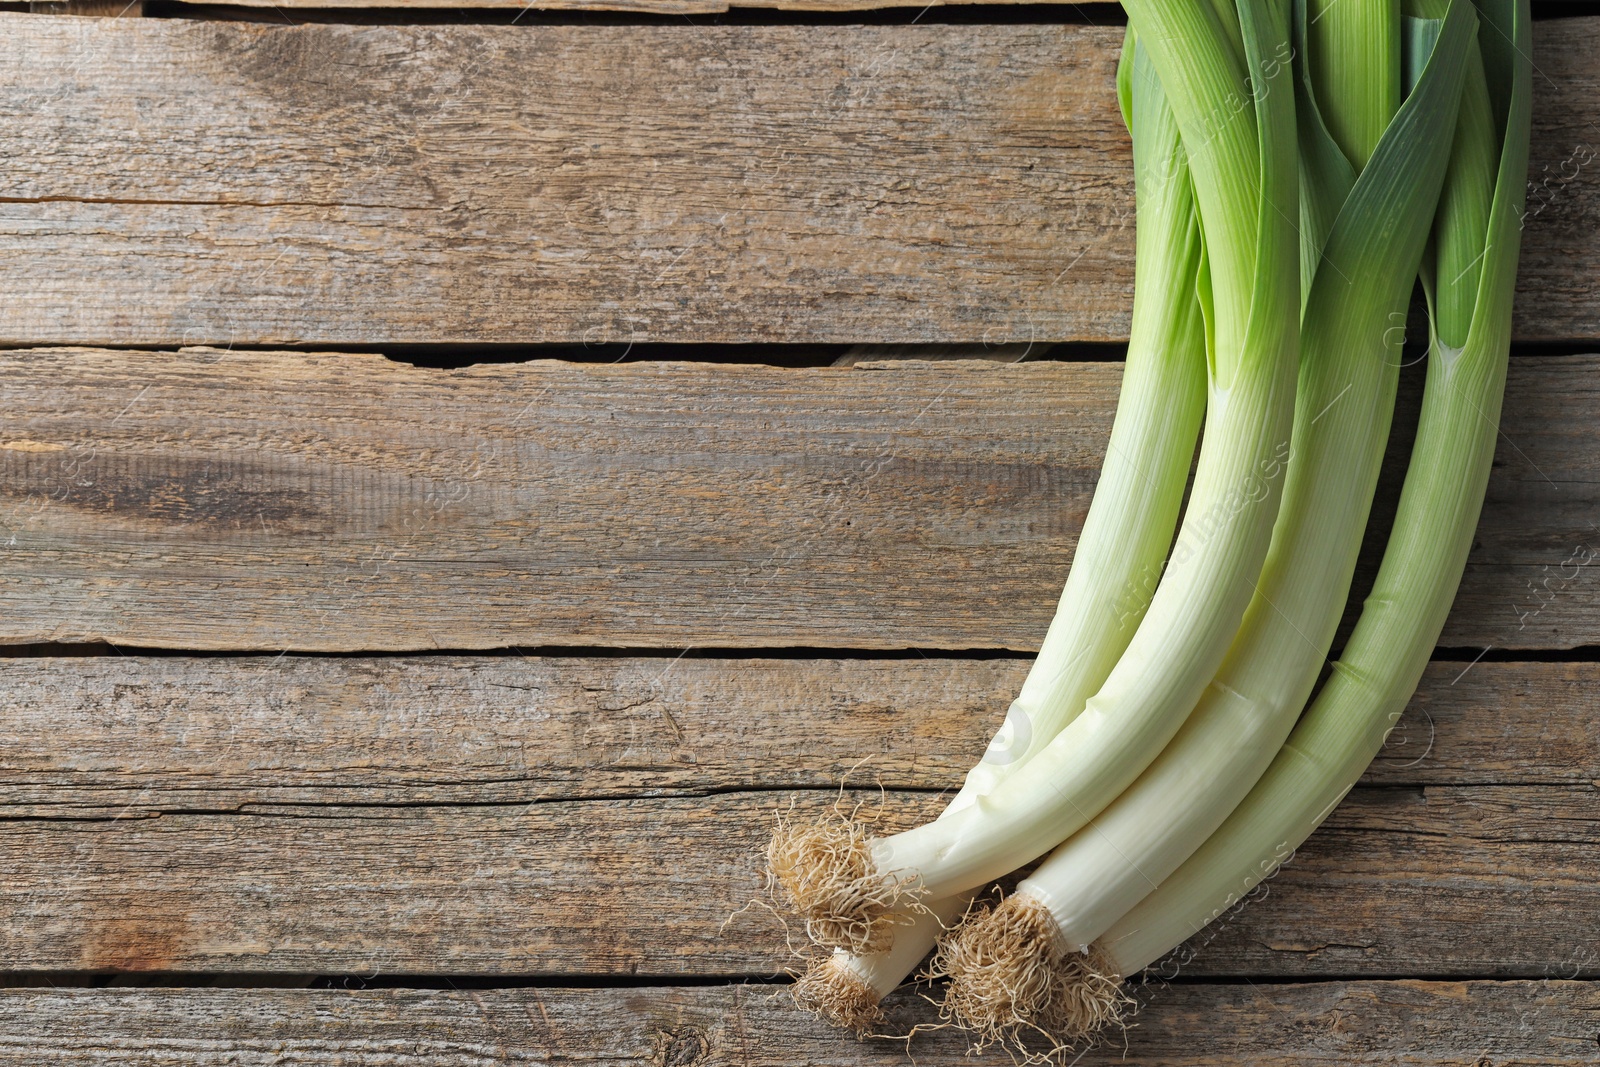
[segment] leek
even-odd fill
[[[1449,170],[1435,225],[1435,265],[1423,274],[1430,305],[1430,348],[1423,408],[1394,525],[1375,584],[1351,638],[1329,679],[1264,775],[1213,836],[1151,894],[1109,928],[1100,940],[1112,969],[1126,976],[1151,964],[1229,908],[1291,855],[1355,784],[1407,704],[1437,641],[1460,580],[1484,496],[1496,440],[1509,351],[1512,304],[1528,154],[1531,86],[1531,26],[1527,0],[1476,0],[1485,30],[1477,36],[1482,63],[1469,63]]]
[[[1155,83],[1147,61],[1134,62],[1131,33],[1118,70],[1118,98],[1133,141],[1136,201],[1136,280],[1131,332],[1118,405],[1101,475],[1057,610],[1034,663],[1001,728],[946,810],[957,811],[971,804],[1045,747],[1105,680],[1144,615],[1172,539],[1204,409],[1206,360],[1197,285],[1201,248],[1187,167],[1175,121],[1159,92],[1134,89],[1134,82]],[[841,949],[815,964],[796,984],[795,997],[800,1006],[844,1027],[864,1033],[882,1021],[877,1002],[900,984],[933,947],[937,936],[967,911],[971,897],[964,893],[900,915],[892,923],[892,945],[860,956]]]
[[[1348,74],[1353,83],[1335,99],[1318,100],[1323,117],[1372,114],[1371,97],[1384,102],[1393,117],[1376,145],[1359,144],[1359,158],[1368,161],[1337,216],[1307,298],[1293,441],[1282,505],[1256,592],[1224,663],[1182,729],[1148,770],[1088,827],[1075,834],[996,911],[965,925],[944,945],[939,968],[951,976],[947,1008],[988,1041],[1014,1025],[1041,1029],[1062,1038],[1082,1036],[1116,1014],[1122,996],[1091,943],[1194,851],[1231,812],[1277,753],[1314,686],[1344,606],[1378,476],[1394,402],[1401,345],[1387,326],[1405,313],[1448,162],[1450,142],[1431,133],[1453,128],[1475,22],[1468,0],[1453,0],[1422,78],[1402,109],[1399,105],[1401,75],[1398,50],[1370,49],[1377,67]],[[1387,25],[1387,8],[1399,15],[1398,0],[1346,0],[1323,21]],[[1301,54],[1314,70],[1322,54],[1313,46]]]
[[[1293,93],[1287,90],[1288,16],[1283,0],[1241,0],[1236,27],[1211,7],[1197,8],[1187,0],[1141,0],[1128,3],[1131,20],[1164,85],[1185,144],[1207,255],[1199,286],[1207,334],[1207,415],[1196,480],[1176,546],[1146,614],[1102,688],[1049,744],[977,801],[921,827],[887,838],[821,836],[810,830],[781,830],[768,854],[774,875],[819,940],[857,951],[887,946],[895,914],[921,898],[940,899],[973,888],[1031,860],[1083,825],[1137,777],[1175,734],[1219,665],[1250,599],[1276,516],[1288,444],[1299,343],[1299,283],[1293,214],[1298,210]],[[1248,64],[1242,66],[1232,44],[1235,28]]]

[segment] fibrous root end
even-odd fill
[[[781,818],[765,854],[770,875],[795,911],[804,918],[808,936],[819,946],[844,949],[860,956],[884,951],[892,944],[894,927],[907,921],[903,912],[916,909],[915,891],[907,880],[877,872],[870,852],[871,835],[862,821],[835,813],[812,823],[792,823]]]
[[[1025,895],[1013,895],[992,910],[977,914],[941,940],[933,971],[950,979],[941,1014],[973,1032],[976,1049],[998,1043],[1020,1048],[1029,1032],[1050,1041],[1058,1051],[1092,1039],[1109,1026],[1124,1027],[1123,1015],[1132,1002],[1106,955],[1094,944],[1086,954],[1066,944],[1046,906]]]
[[[832,1025],[852,1031],[859,1037],[867,1037],[882,1026],[885,1018],[877,992],[865,981],[835,957],[829,957],[815,962],[795,983],[793,997],[797,1006],[818,1016]]]

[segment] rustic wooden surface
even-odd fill
[[[728,988],[540,989],[444,990],[22,989],[0,990],[0,1064],[160,1065],[178,1067],[227,1063],[233,1067],[310,1063],[339,1067],[401,1063],[423,1067],[573,1063],[659,1067],[779,1067],[800,1062],[900,1067],[911,1062],[899,1041],[857,1042],[827,1031],[789,1008],[783,990],[760,986]],[[1298,985],[1226,984],[1165,988],[1149,1000],[1126,1041],[1073,1061],[1086,1067],[1132,1064],[1153,1067],[1295,1067],[1377,1062],[1427,1067],[1536,1066],[1593,1062],[1600,995],[1592,983],[1556,979],[1534,982],[1334,982]],[[1007,1060],[998,1056],[967,1058],[960,1040],[947,1032],[920,1035],[911,1046],[917,1063],[937,1067]]]
[[[826,806],[846,778],[858,788],[848,795],[896,826],[931,815],[982,746],[1026,666],[1025,661],[450,657],[347,659],[204,658],[12,659],[0,678],[17,724],[0,753],[0,838],[10,859],[0,877],[0,935],[17,970],[769,977],[793,962],[780,925],[760,906],[728,918],[762,893],[756,854],[778,810]],[[1204,934],[1186,976],[1374,975],[1535,977],[1574,950],[1573,930],[1600,928],[1600,891],[1588,872],[1600,831],[1593,795],[1600,771],[1599,665],[1493,664],[1437,663],[1373,772],[1259,899]],[[1582,974],[1600,972],[1600,957],[1577,961]]]
[[[0,243],[9,282],[0,316],[0,442],[0,846],[0,1064],[395,1067],[572,1061],[660,1066],[911,1063],[902,1044],[841,1039],[791,1010],[778,972],[798,962],[761,896],[756,851],[778,809],[860,801],[892,827],[934,813],[988,738],[1049,618],[1096,475],[1119,380],[1117,363],[872,362],[880,350],[849,350],[834,367],[750,366],[686,346],[681,361],[414,368],[363,352],[399,342],[943,342],[933,356],[1035,357],[1051,341],[1118,342],[1126,328],[1131,261],[1127,149],[1109,84],[1120,29],[1047,25],[245,25],[180,19],[68,19],[0,13]],[[1283,871],[1141,987],[1138,1027],[1084,1065],[1575,1064],[1600,1056],[1600,837],[1599,356],[1553,356],[1600,337],[1594,111],[1600,17],[1539,24],[1534,151],[1516,332],[1535,347],[1515,359],[1490,497],[1440,657],[1364,781]],[[535,0],[535,5],[687,15],[726,10],[727,0]],[[945,1031],[918,1037],[914,1063],[1007,1063]],[[901,1029],[935,1017],[910,989],[891,1001]],[[880,0],[755,0],[809,11],[877,6]],[[115,2],[40,3],[33,10],[116,15]],[[1403,380],[1398,436],[1415,423],[1415,368]],[[284,342],[322,342],[327,354],[250,350]],[[1378,547],[1393,507],[1379,499],[1370,541]],[[202,345],[163,352],[48,347]],[[1395,446],[1382,492],[1397,487],[1404,445]]]
[[[1089,500],[1115,403],[1119,365],[963,361],[804,369],[676,363],[589,366],[549,361],[442,372],[351,354],[34,350],[0,353],[0,407],[29,414],[0,445],[0,533],[10,548],[0,580],[0,641],[82,641],[198,649],[394,650],[552,645],[1035,649],[1051,616]],[[1556,649],[1600,643],[1593,559],[1600,550],[1600,358],[1517,359],[1506,399],[1505,437],[1473,555],[1444,645]]]
[[[1111,82],[1119,28],[1046,25],[826,26],[296,26],[160,20],[52,19],[0,14],[0,141],[9,147],[0,241],[12,296],[0,306],[0,339],[18,343],[175,344],[610,341],[1113,341],[1124,336],[1131,299],[1131,173]],[[1534,204],[1526,234],[1516,330],[1526,340],[1600,338],[1600,282],[1575,266],[1600,256],[1592,124],[1600,18],[1539,23]]]
[[[1115,336],[1125,329],[1131,262],[1128,162],[1111,82],[1120,30],[1039,26],[942,28],[617,26],[417,27],[0,19],[7,28],[0,56],[0,136],[17,158],[0,233],[0,255],[26,248],[26,273],[0,313],[0,338],[131,343],[294,341],[993,341]]]

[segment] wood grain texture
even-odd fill
[[[152,816],[175,809],[225,810],[258,803],[335,804],[503,803],[680,795],[779,788],[831,789],[846,780],[901,789],[939,789],[958,781],[982,750],[1027,668],[1021,660],[914,659],[908,660],[621,657],[168,658],[110,657],[0,659],[0,687],[7,704],[6,730],[0,734],[0,816]]]
[[[11,970],[503,975],[767,976],[793,962],[780,924],[760,906],[729,916],[762,894],[759,853],[777,811],[826,807],[845,773],[890,830],[933,815],[986,735],[1021,665],[1010,661],[687,660],[639,659],[164,659],[8,660],[0,677],[12,707],[0,778],[0,934]],[[1274,880],[1190,946],[1181,974],[1219,976],[1389,975],[1535,977],[1600,973],[1600,961],[1573,932],[1600,927],[1600,893],[1589,870],[1600,839],[1592,694],[1600,666],[1524,664],[1438,665],[1381,764]],[[1552,768],[1526,771],[1558,749]]]
[[[0,925],[8,968],[281,973],[605,974],[766,976],[791,961],[779,923],[760,907],[728,917],[761,893],[757,851],[778,808],[825,806],[839,781],[883,785],[886,828],[932,815],[985,739],[1026,665],[1019,661],[442,657],[363,659],[128,657],[0,660],[7,723],[0,753],[0,844],[11,858],[0,878]],[[1594,800],[1600,769],[1594,694],[1600,664],[1435,664],[1374,770],[1282,873],[1183,950],[1181,976],[1469,973],[1504,976],[1600,973],[1600,960],[1574,932],[1600,924],[1600,894],[1589,872],[1600,835]],[[850,793],[877,809],[877,792]]]
[[[1572,309],[1600,297],[1600,275],[1585,268],[1600,250],[1600,129],[1594,121],[1595,104],[1578,104],[1579,100],[1600,100],[1600,17],[1535,23],[1533,38],[1535,72],[1529,178],[1523,228],[1523,248],[1518,277],[1518,306],[1514,330],[1530,339],[1555,340],[1570,330],[1591,337],[1600,319],[1588,312],[1591,325],[1586,329],[1558,308]]]
[[[779,810],[813,813],[833,800],[833,794],[778,792],[476,806],[373,807],[260,803],[234,811],[179,811],[152,818],[14,819],[0,824],[0,841],[11,858],[0,876],[0,934],[14,970],[625,976],[767,976],[795,963],[778,920],[762,907],[739,910],[763,894],[760,854]],[[1573,959],[1575,933],[1600,926],[1600,894],[1591,871],[1600,833],[1593,785],[1565,787],[1507,786],[1358,789],[1257,897],[1197,937],[1182,972],[1210,976],[1429,976],[1539,977]],[[885,830],[903,828],[940,810],[936,794],[890,792],[882,798]],[[1600,956],[1575,962],[1582,974],[1600,974]],[[875,811],[881,795],[864,791],[854,797]]]
[[[117,343],[471,341],[994,341],[1113,336],[1125,331],[1131,263],[1129,166],[1111,81],[1121,30],[1030,26],[919,27],[285,26],[152,20],[156,25],[7,19],[0,59],[0,134],[21,164],[6,193],[0,249],[20,270],[0,319],[0,338]]]
[[[230,811],[257,804],[444,805],[707,795],[735,791],[877,786],[899,791],[953,789],[983,749],[1027,671],[1026,661],[923,658],[909,660],[605,657],[164,658],[108,657],[0,659],[0,691],[6,696],[6,729],[0,737],[0,817],[154,817],[179,810]],[[1600,781],[1600,665],[1533,663],[1434,664],[1364,782],[1385,787],[1508,785],[1576,788]]]
[[[0,1064],[54,1063],[64,1067],[222,1067],[313,1063],[330,1067],[466,1067],[568,1063],[662,1067],[771,1067],[799,1063],[901,1067],[908,1062],[904,1044],[887,1041],[858,1042],[831,1031],[789,1007],[786,990],[758,986],[723,988],[420,990],[327,991],[242,989],[8,989],[0,993]],[[1566,1065],[1591,1061],[1600,1002],[1596,983],[1553,980],[1536,982],[1334,982],[1291,986],[1242,984],[1169,987],[1147,1005],[1125,1043],[1090,1053],[1076,1064],[1151,1067],[1301,1067],[1371,1061],[1430,1067]],[[958,1034],[920,1034],[910,1046],[915,1062],[928,1065],[1009,1064],[998,1050],[970,1059]]]
[[[1132,252],[1130,166],[1112,87],[1119,28],[1033,25],[849,26],[286,26],[171,20],[50,20],[5,15],[0,47],[0,141],[12,147],[0,236],[13,298],[0,307],[0,337],[14,342],[148,344],[618,341],[1001,342],[1122,339],[1128,326]],[[1559,19],[1536,27],[1540,70],[1534,148],[1539,210],[1530,210],[1515,332],[1526,341],[1600,337],[1600,283],[1586,266],[1600,253],[1592,130],[1600,19]]]
[[[0,354],[0,407],[15,419],[0,446],[0,536],[9,550],[0,577],[0,642],[87,641],[195,649],[397,650],[590,645],[637,647],[1035,648],[1052,614],[1099,468],[1121,371],[1117,364],[897,362],[809,370],[674,363],[593,366],[548,361],[430,372],[372,356],[197,350],[174,353],[41,349]],[[1600,642],[1600,600],[1593,593],[1600,542],[1600,357],[1516,360],[1507,396],[1503,441],[1474,550],[1444,645],[1558,649]]]

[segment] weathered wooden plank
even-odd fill
[[[9,712],[0,740],[0,816],[149,815],[175,808],[217,810],[264,802],[313,804],[528,803],[540,800],[704,793],[781,787],[830,789],[844,783],[936,790],[956,782],[980,753],[1027,667],[1021,660],[828,660],[599,657],[325,659],[290,656],[211,659],[132,657],[0,659],[0,684]]]
[[[1587,329],[1578,326],[1571,311],[1600,297],[1600,274],[1584,269],[1600,252],[1600,136],[1593,118],[1600,95],[1600,17],[1542,22],[1534,24],[1534,106],[1529,175],[1514,331],[1530,339],[1557,340],[1567,333],[1587,337],[1595,333],[1596,314],[1587,311],[1591,324]]]
[[[850,785],[929,790],[954,788],[986,743],[1028,666],[1021,659],[809,660],[742,658],[162,658],[0,659],[0,685],[9,709],[0,744],[0,817],[144,817],[175,810],[229,810],[260,803],[331,804],[511,803]],[[1440,664],[1434,665],[1366,782],[1386,786],[1503,784],[1580,786],[1600,780],[1600,664]]]
[[[14,419],[0,444],[0,537],[10,549],[0,575],[0,642],[87,641],[197,649],[403,650],[551,645],[1034,649],[1053,611],[1098,470],[1120,376],[1117,364],[908,362],[809,370],[671,363],[583,366],[549,361],[436,372],[349,354],[31,350],[0,354],[0,407]],[[1600,598],[1593,595],[1600,503],[1600,357],[1516,360],[1506,404],[1504,440],[1472,559],[1444,644],[1557,649],[1600,641]]]
[[[515,342],[608,340],[973,342],[1115,340],[1126,334],[1132,256],[1128,151],[1111,88],[1119,28],[1029,25],[853,26],[281,26],[172,20],[48,20],[7,16],[0,46],[0,141],[12,147],[0,234],[12,297],[0,309],[0,338],[29,343]],[[1534,156],[1537,210],[1530,210],[1516,333],[1526,340],[1596,338],[1600,282],[1587,267],[1600,251],[1592,138],[1600,19],[1561,19],[1538,26],[1539,79]]]
[[[495,805],[370,807],[255,803],[236,811],[177,811],[154,818],[9,819],[1,823],[0,928],[15,970],[240,971],[291,973],[706,976],[770,974],[793,961],[783,930],[767,909],[746,906],[763,895],[760,853],[778,810],[812,812],[833,801],[834,792],[777,792]],[[1593,784],[1576,785],[1373,788],[1357,789],[1261,895],[1202,937],[1185,973],[1228,976],[1315,975],[1539,977],[1570,960],[1575,932],[1600,926],[1600,892],[1591,867],[1600,832]],[[890,830],[933,816],[941,804],[936,793],[859,793]],[[1578,962],[1583,974],[1600,973],[1597,957]]]
[[[1429,787],[1354,790],[1285,868],[1236,911],[1195,936],[1181,954],[1193,963],[1167,962],[1164,967],[1198,975],[1462,975],[1538,977],[1558,972],[1600,975],[1600,954],[1588,933],[1600,928],[1600,894],[1590,869],[1600,827],[1594,783],[1574,787]]]
[[[1120,29],[1043,26],[919,27],[289,26],[163,20],[155,27],[9,19],[0,50],[0,135],[20,161],[0,217],[0,252],[17,265],[0,337],[32,341],[171,343],[278,341],[991,341],[1113,336],[1125,330],[1131,265],[1128,164],[1111,83]]]
[[[1600,703],[1594,696],[1600,689],[1600,664],[1539,662],[1535,663],[1434,663],[1429,667],[1410,704],[1363,781],[1375,785],[1575,784],[1600,782]]]
[[[551,363],[489,367],[439,374],[368,357],[194,353],[184,354],[14,353],[0,382],[0,404],[27,426],[25,442],[0,451],[14,552],[0,583],[0,633],[14,640],[106,638],[116,643],[203,648],[466,648],[523,644],[944,645],[1031,643],[1042,621],[1009,618],[1020,599],[1053,600],[1100,458],[1117,367],[1016,369],[1004,384],[989,363],[953,363],[913,376],[845,369],[804,372],[675,364],[599,367]],[[971,618],[999,616],[1007,637],[980,636]],[[1021,423],[1005,411],[1033,410]]]
[[[760,908],[721,923],[760,892],[756,852],[783,796],[765,791],[802,785],[829,790],[842,779],[924,790],[953,789],[1025,666],[1013,660],[502,659],[98,658],[0,660],[11,715],[0,757],[0,843],[13,858],[0,882],[0,928],[11,968],[384,973],[764,975],[789,958],[780,927]],[[1197,938],[1178,969],[1197,975],[1482,974],[1533,976],[1600,969],[1600,957],[1573,960],[1572,932],[1600,924],[1600,896],[1587,869],[1600,829],[1592,800],[1600,772],[1593,694],[1600,665],[1435,664],[1386,756],[1297,858],[1245,906]],[[883,802],[891,825],[936,811],[938,794],[889,792]],[[812,809],[831,793],[789,794]]]
[[[7,989],[0,992],[0,1064],[138,1065],[251,1067],[304,1062],[336,1067],[381,1064],[408,1067],[573,1063],[662,1067],[786,1067],[797,1062],[896,1067],[908,1062],[906,1045],[888,1041],[856,1042],[791,1009],[783,989],[738,986],[727,988],[411,990],[113,989]],[[1460,1067],[1467,1064],[1566,1065],[1590,1060],[1600,996],[1594,982],[1556,980],[1533,982],[1336,982],[1296,985],[1171,986],[1150,1002],[1125,1040],[1074,1061],[1086,1065],[1133,1063],[1145,1067],[1299,1067],[1373,1060],[1425,1067]],[[921,1033],[908,1048],[918,1064],[1009,1064],[999,1049],[968,1059],[959,1033]],[[932,1010],[920,1001],[903,1013],[924,1022]]]

